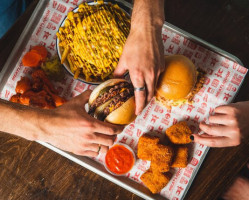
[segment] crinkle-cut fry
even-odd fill
[[[63,64],[67,57],[67,56],[69,53],[70,48],[67,46],[64,48],[64,50],[61,57],[61,64]]]

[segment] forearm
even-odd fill
[[[131,30],[135,30],[133,29],[144,31],[142,32],[154,31],[159,32],[161,35],[161,29],[164,22],[164,0],[135,0],[132,14],[131,23]]]
[[[0,111],[1,109],[0,116],[0,131],[16,135],[24,138],[30,140],[36,140],[42,138],[42,131],[41,127],[40,120],[41,115],[38,114],[42,112],[43,111],[29,107],[14,103],[5,101],[0,99]]]

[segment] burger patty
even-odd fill
[[[114,86],[107,88],[107,91],[103,92],[102,94],[97,97],[91,105],[89,109],[89,114],[93,114],[96,108],[103,104],[112,98],[119,94],[120,94],[121,90],[127,88],[127,89],[131,89],[133,92],[133,87],[130,83],[126,82],[122,82]]]
[[[114,98],[111,102],[104,110],[104,115],[105,117],[109,115],[110,113],[118,108],[124,103],[131,97],[134,96],[134,92],[133,88],[128,88],[122,92],[114,97]]]

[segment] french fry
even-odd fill
[[[64,49],[64,50],[61,57],[61,64],[63,64],[65,60],[66,59],[68,54],[69,54],[69,50],[70,48],[66,46]]]
[[[120,57],[122,53],[124,44],[129,33],[130,27],[130,20],[124,12],[116,5],[109,4],[105,5],[102,1],[98,1],[98,5],[91,6],[86,3],[79,5],[78,13],[69,12],[65,21],[64,26],[59,28],[59,32],[56,34],[59,40],[59,47],[64,49],[61,59],[61,63],[64,63],[65,59],[67,59],[69,63],[71,71],[75,74],[74,78],[83,75],[86,80],[95,81],[105,80],[112,77],[113,72],[117,66]]]

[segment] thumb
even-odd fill
[[[120,60],[118,65],[114,72],[114,77],[123,77],[126,72],[126,69],[122,63],[122,61]]]

